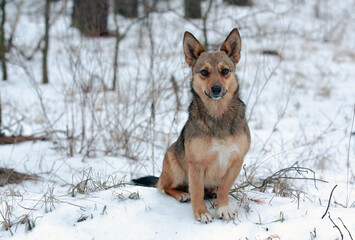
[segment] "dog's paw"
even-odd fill
[[[205,212],[207,213],[203,213],[196,219],[199,221],[202,223],[208,224],[206,223],[212,222],[213,217],[212,216],[209,212]]]
[[[180,200],[178,201],[182,202],[186,202],[190,201],[190,194],[188,193],[183,193],[182,195],[181,193]]]
[[[227,205],[225,206],[218,207],[216,212],[217,218],[222,219],[228,221],[233,220],[235,218],[235,214]]]

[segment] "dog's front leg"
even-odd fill
[[[203,167],[199,164],[195,163],[189,163],[189,168],[188,172],[189,178],[189,189],[194,216],[196,220],[201,221],[201,223],[207,223],[212,221],[212,216],[207,209],[203,197],[204,199],[204,185],[203,181],[204,177],[204,171]]]
[[[232,187],[236,179],[240,172],[243,161],[243,159],[239,157],[237,157],[232,165],[228,170],[224,177],[223,178],[219,188],[218,187],[217,194],[217,213],[216,211],[217,218],[223,219],[228,221],[234,219],[235,213],[229,208],[228,203],[228,197],[230,188]]]

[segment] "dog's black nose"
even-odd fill
[[[211,91],[214,96],[218,96],[221,92],[222,89],[221,86],[217,85],[215,85],[211,87]]]

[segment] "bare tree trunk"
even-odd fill
[[[115,33],[115,40],[116,38],[115,46],[115,50],[113,66],[113,78],[111,90],[116,90],[117,80],[118,62],[118,57],[119,45],[121,38],[119,33],[119,29],[117,21],[116,16],[114,16],[115,28],[116,28]]]
[[[156,87],[156,82],[154,73],[155,59],[155,45],[153,37],[153,27],[152,20],[150,16],[148,16],[147,20],[146,25],[148,32],[150,47],[150,56],[149,79],[151,82],[151,87],[152,91],[151,94],[151,110],[150,125],[152,145],[151,150],[152,148],[152,174],[155,175],[155,145],[156,133],[155,129],[156,123],[156,104],[157,100]]]
[[[4,136],[4,134],[2,132],[2,108],[1,97],[1,93],[0,95],[0,137]]]
[[[45,7],[45,27],[44,42],[44,46],[42,50],[43,57],[42,60],[42,82],[43,84],[47,84],[49,81],[48,76],[47,61],[49,45],[49,27],[50,9],[50,4],[51,0],[46,0]]]
[[[111,90],[116,90],[117,80],[118,61],[119,41],[120,43],[119,36],[116,36],[115,51],[114,58],[114,62],[113,66],[114,68],[112,85]],[[117,29],[116,31],[116,35],[118,33]]]
[[[242,6],[252,6],[253,4],[252,0],[223,0],[226,2],[233,5]]]
[[[149,15],[150,13],[158,11],[157,10],[157,6],[158,0],[153,0],[152,2],[148,0],[144,0],[142,1],[144,8],[144,12],[145,16]]]
[[[109,10],[109,0],[74,0],[72,16],[72,26],[78,28],[82,34],[89,36],[107,36],[109,33],[107,27],[107,21]]]
[[[124,17],[131,18],[136,18],[138,15],[138,0],[115,0],[114,3],[114,11],[115,13],[123,15]]]
[[[185,18],[193,18],[191,19],[201,18],[201,0],[184,0],[185,6]]]
[[[203,17],[202,16],[203,23],[203,27],[204,43],[204,47],[207,52],[209,49],[209,45],[207,35],[207,22],[208,16],[210,12],[212,5],[213,0],[209,0],[208,7]]]
[[[118,77],[117,75],[119,68],[119,46],[121,41],[126,35],[129,30],[134,24],[129,25],[121,34],[120,31],[116,16],[114,16],[115,30],[115,48],[113,66],[113,74],[112,85],[111,90],[116,90],[116,88],[119,95],[119,90],[117,87],[118,83],[117,82]]]
[[[7,79],[7,69],[5,53],[6,52],[5,37],[4,26],[6,18],[6,13],[5,8],[6,4],[6,0],[2,0],[1,3],[1,9],[2,17],[1,15],[0,33],[0,57],[2,68],[2,77],[5,82]]]

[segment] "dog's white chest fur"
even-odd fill
[[[226,168],[228,165],[230,157],[233,154],[239,153],[240,150],[238,144],[235,142],[231,142],[227,140],[216,139],[212,139],[212,147],[210,150],[211,153],[213,153],[217,152],[218,154],[218,160],[221,167]]]

